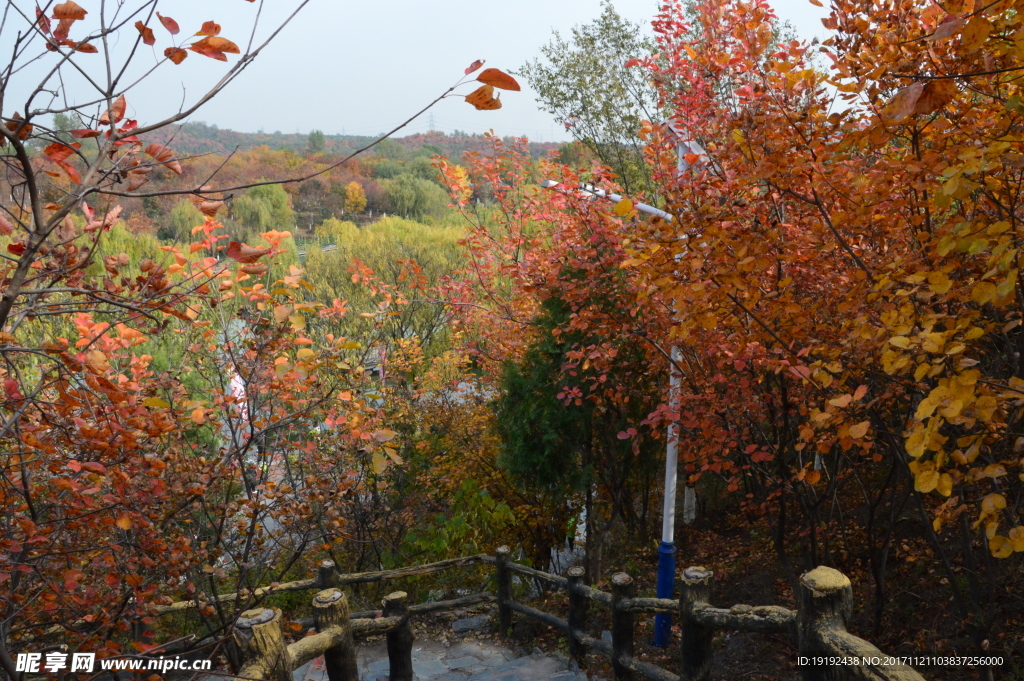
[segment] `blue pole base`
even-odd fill
[[[661,542],[659,548],[658,572],[656,593],[657,598],[673,599],[674,591],[675,556],[676,549],[673,543]],[[672,619],[671,615],[657,614],[655,618],[655,625],[653,645],[657,647],[668,647],[670,639]]]

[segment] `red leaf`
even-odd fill
[[[20,256],[25,252],[26,248],[24,244],[18,243],[12,243],[7,245],[7,251],[12,254]]]
[[[101,124],[107,125],[113,122],[115,123],[120,121],[124,116],[126,109],[126,99],[124,95],[120,95],[114,102],[110,110],[102,114],[99,120]]]
[[[69,163],[65,161],[58,161],[57,163],[67,174],[70,179],[76,184],[81,184],[81,177],[78,171]]]
[[[102,133],[102,131],[89,129],[77,129],[69,131],[72,137],[79,138],[91,138],[100,136]]]
[[[481,68],[484,63],[484,60],[475,60],[470,66],[465,69],[464,73],[467,75]]]
[[[501,89],[517,91],[521,90],[520,86],[516,80],[498,69],[490,68],[482,72],[477,78],[478,81]]]
[[[174,47],[170,47],[165,50],[164,55],[172,62],[177,65],[182,63],[188,55],[186,51],[180,48]]]
[[[172,18],[163,16],[159,13],[156,14],[160,22],[171,35],[175,35],[180,32],[180,28],[177,22]]]
[[[4,215],[0,214],[0,234],[9,235],[13,233],[13,225]]]
[[[205,21],[200,30],[196,35],[217,36],[221,30],[221,26],[213,21]]]
[[[136,21],[135,26],[141,35],[143,42],[147,45],[154,45],[156,41],[155,36],[152,30],[140,21]]]
[[[641,59],[633,58],[628,60],[624,64],[624,68],[630,68],[638,65],[641,63]]]
[[[51,30],[51,26],[50,21],[46,15],[41,10],[37,5],[36,9],[37,23],[41,32],[45,34],[49,34]]]
[[[65,160],[74,154],[74,148],[80,147],[80,143],[76,143],[72,146],[67,146],[61,143],[52,143],[45,148],[43,152],[49,159],[55,162],[60,162]]]
[[[254,263],[261,257],[269,252],[270,248],[255,248],[236,241],[230,241],[226,253],[227,256],[241,263]]]

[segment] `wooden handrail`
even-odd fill
[[[369,583],[430,574],[454,567],[460,567],[480,562],[489,562],[482,559],[489,557],[478,554],[470,556],[440,561],[411,567],[372,572],[337,574],[330,569],[325,572],[322,567],[318,577],[258,588],[252,591],[244,590],[235,593],[223,594],[210,601],[193,600],[176,602],[168,605],[151,605],[155,614],[166,614],[209,604],[226,602],[240,598],[261,598],[275,593],[319,589],[357,583]],[[325,560],[332,569],[334,563]]]

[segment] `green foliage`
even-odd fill
[[[436,183],[408,173],[404,173],[391,180],[382,180],[381,185],[388,211],[408,218],[419,219],[429,216],[440,218],[447,210],[450,200],[446,192]]]
[[[562,392],[560,384],[565,352],[571,347],[563,336],[557,337],[551,331],[568,319],[568,311],[558,301],[551,299],[545,303],[545,311],[537,321],[543,330],[540,338],[530,346],[520,363],[506,362],[502,377],[502,392],[496,403],[496,428],[502,442],[500,465],[525,487],[569,490],[584,485],[586,473],[582,465],[584,459],[582,449],[590,439],[592,412],[590,403],[564,405],[558,394]]]
[[[517,522],[511,509],[505,502],[497,503],[487,490],[480,489],[476,481],[467,478],[456,493],[447,514],[438,514],[431,520],[406,534],[402,553],[427,558],[431,561],[492,551],[494,547],[501,543],[503,533]]]
[[[592,22],[574,27],[569,41],[556,32],[549,44],[540,49],[545,61],[536,59],[524,65],[518,72],[537,93],[541,108],[567,124],[571,133],[619,176],[619,181],[628,193],[645,192],[649,197],[657,194],[642,155],[643,147],[638,135],[642,120],[659,121],[664,117],[658,106],[657,94],[643,69],[624,67],[627,60],[647,57],[655,51],[653,41],[644,35],[641,27],[621,17],[609,0],[604,0],[602,15]]]
[[[264,185],[251,188],[232,202],[231,211],[234,224],[225,223],[236,240],[252,244],[257,242],[259,233],[272,230],[290,231],[295,229],[294,215],[287,192],[279,185]]]
[[[187,242],[191,239],[191,229],[204,223],[204,215],[189,200],[181,200],[173,207],[162,226],[157,230],[157,236],[163,240]]]
[[[311,155],[323,153],[326,148],[326,139],[324,133],[319,130],[314,130],[308,135],[307,142],[306,152]]]
[[[409,303],[393,311],[400,314],[388,316],[385,326],[378,327],[378,321],[359,317],[359,313],[379,311],[378,302],[363,284],[353,282],[350,269],[356,259],[374,271],[374,276],[387,284],[407,290],[416,282],[409,261],[415,262],[428,286],[436,283],[461,265],[461,248],[458,243],[464,234],[455,227],[429,225],[390,216],[361,228],[350,222],[330,219],[318,226],[315,232],[322,246],[309,248],[305,264],[308,280],[315,286],[313,296],[328,303],[333,299],[348,300],[352,313],[341,326],[343,335],[369,337],[382,334],[393,339],[419,338],[429,353],[443,347],[447,332],[447,309],[426,299],[421,291],[411,295]],[[321,247],[331,243],[338,244],[336,249],[325,251]]]

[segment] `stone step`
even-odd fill
[[[413,660],[414,681],[587,681],[587,677],[575,665],[558,656],[544,654],[537,649],[531,655],[518,655],[510,649],[487,641],[468,641],[455,643],[447,646],[434,640],[414,643]],[[360,681],[388,681],[389,665],[385,641],[381,641],[357,647]],[[295,681],[328,681],[322,656],[297,670],[293,674]]]

